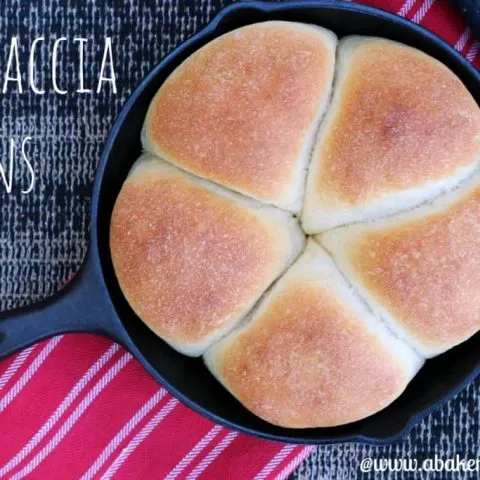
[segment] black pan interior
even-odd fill
[[[150,332],[134,314],[121,294],[113,270],[108,249],[108,232],[111,213],[115,199],[132,164],[141,153],[140,132],[149,102],[168,74],[195,50],[215,37],[240,26],[256,22],[274,19],[314,23],[333,30],[339,37],[354,34],[382,36],[414,46],[441,60],[459,76],[478,102],[480,101],[480,82],[478,73],[434,36],[403,20],[380,11],[349,4],[316,2],[278,4],[237,4],[223,12],[207,29],[165,58],[138,88],[113,130],[100,166],[93,220],[93,248],[98,248],[102,268],[112,301],[131,341],[125,343],[140,351],[140,359],[155,378],[191,407],[217,421],[252,434],[283,441],[320,443],[353,440],[380,443],[392,440],[408,430],[422,414],[434,407],[443,398],[462,388],[477,372],[479,364],[480,335],[447,353],[428,362],[400,398],[382,412],[362,421],[336,428],[299,430],[275,427],[259,419],[242,407],[208,372],[200,359],[192,359],[176,352]]]

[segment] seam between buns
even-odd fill
[[[141,154],[147,154],[161,161],[162,161],[188,175],[193,177],[201,182],[205,182],[225,191],[229,194],[239,196],[244,201],[255,203],[258,205],[252,205],[252,207],[257,209],[266,208],[273,208],[289,214],[293,218],[299,218],[301,211],[297,213],[291,210],[246,194],[210,179],[201,176],[191,171],[186,169],[174,162],[165,158],[158,152],[154,149],[146,148],[144,144],[143,146]]]
[[[297,218],[297,215],[293,212],[289,210],[245,194],[209,179],[200,176],[183,168],[175,163],[174,163],[166,159],[158,152],[142,148],[141,156],[145,154],[150,156],[154,159],[163,162],[173,168],[178,170],[185,175],[191,177],[201,185],[205,186],[206,185],[213,191],[224,198],[231,199],[236,196],[238,200],[247,204],[254,210],[260,210],[266,208],[274,209],[287,214],[292,218]]]
[[[339,47],[340,41],[337,37],[337,41],[335,46],[334,61],[334,69],[328,97],[325,102],[325,106],[324,111],[317,121],[318,122],[315,128],[310,145],[307,151],[307,159],[305,167],[305,174],[304,178],[300,210],[297,215],[300,220],[302,219],[305,205],[306,193],[310,169],[318,143],[321,130],[329,114],[336,91],[338,81],[339,69],[339,64],[338,60],[339,56]],[[302,224],[302,230],[304,230]]]
[[[367,309],[371,315],[386,327],[391,334],[399,341],[407,345],[410,349],[414,351],[417,356],[425,361],[427,358],[418,348],[409,341],[407,337],[402,336],[391,327],[389,323],[380,312],[376,312],[374,308],[370,304],[367,298],[363,295],[361,293],[350,278],[337,263],[334,257],[328,248],[321,244],[312,236],[311,238],[323,249],[332,261],[335,267],[347,283],[352,293]]]
[[[389,220],[407,213],[410,213],[422,208],[429,206],[462,188],[478,175],[480,176],[480,153],[479,153],[475,162],[476,166],[467,176],[459,178],[452,186],[448,187],[440,188],[437,193],[417,204],[405,208],[401,208],[392,212],[386,213],[370,218],[347,222],[318,232],[317,233],[305,234],[309,236],[322,235],[328,232],[347,227],[359,225],[370,224],[383,220]]]
[[[238,322],[229,330],[223,334],[208,347],[202,355],[202,357],[212,348],[230,336],[248,327],[252,320],[255,314],[259,309],[263,302],[273,289],[284,277],[304,252],[307,246],[309,236],[307,237],[302,248],[297,255],[291,258],[290,261],[278,276],[271,282],[258,299]]]

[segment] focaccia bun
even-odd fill
[[[385,319],[398,334],[406,339],[420,352],[427,357],[436,355],[468,339],[480,329],[480,175],[476,175],[458,189],[428,205],[423,206],[404,214],[375,222],[336,229],[322,235],[319,240],[332,253],[337,264],[375,311]]]
[[[267,288],[297,256],[303,247],[304,237],[297,222],[289,213],[227,191],[218,186],[190,175],[150,155],[144,155],[138,160],[124,184],[116,201],[111,221],[110,245],[113,264],[121,289],[132,308],[148,327],[177,350],[191,356],[201,355],[209,345],[234,326],[251,308]]]
[[[317,233],[336,227],[371,219],[406,210],[455,187],[474,172],[480,162],[480,111],[475,101],[458,77],[439,61],[418,50],[386,39],[363,37],[347,37],[339,43],[334,95],[326,117],[321,126],[308,176],[302,223],[306,233]]]
[[[318,125],[329,99],[334,69],[336,38],[333,33],[320,27],[291,22],[271,21],[243,27],[215,39],[194,53],[175,70],[161,87],[150,105],[142,133],[143,148],[192,173],[249,196],[294,212],[300,212],[308,157]]]
[[[241,403],[258,416],[275,425],[292,428],[326,427],[346,424],[369,416],[385,407],[400,395],[424,361],[408,345],[393,335],[366,307],[353,292],[324,250],[311,239],[305,251],[297,261],[264,297],[247,324],[239,327],[207,351],[204,357],[207,366],[216,377]]]

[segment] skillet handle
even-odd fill
[[[58,334],[70,332],[88,332],[101,334],[121,342],[121,328],[103,282],[98,263],[90,251],[79,271],[60,291],[43,301],[33,305],[5,312],[0,313],[0,359],[41,340]]]

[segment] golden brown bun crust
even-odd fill
[[[467,339],[480,329],[480,184],[468,195],[446,210],[427,217],[405,222],[359,236],[348,258],[367,289],[386,306],[387,311],[413,336],[426,346],[435,349],[447,349]]]
[[[405,371],[379,340],[369,333],[348,310],[310,282],[303,282],[287,289],[271,304],[258,321],[235,339],[219,362],[219,374],[229,386],[237,398],[252,412],[271,423],[290,428],[325,427],[349,423],[365,417],[385,407],[402,392],[409,380]]]
[[[169,77],[157,94],[148,112],[145,128],[145,145],[148,150],[189,171],[233,189],[271,203],[279,203],[288,191],[298,172],[304,141],[322,100],[328,93],[333,72],[334,51],[327,44],[317,28],[299,24],[282,22],[269,22],[243,28],[218,38],[194,54]]]
[[[480,111],[475,101],[458,78],[442,64],[423,53],[403,45],[380,39],[374,39],[362,43],[354,51],[348,71],[348,78],[342,87],[342,98],[327,140],[315,152],[323,159],[317,177],[316,189],[334,206],[334,198],[345,204],[355,205],[372,201],[390,193],[419,186],[428,181],[439,180],[472,163],[480,152]]]
[[[275,227],[275,222],[269,222],[252,208],[248,208],[203,187],[173,167],[163,169],[148,168],[129,177],[123,187],[115,205],[111,222],[110,243],[112,258],[116,274],[123,292],[135,312],[153,331],[166,340],[187,345],[200,341],[217,329],[232,321],[251,301],[255,301],[284,266],[288,242],[286,229]]]

